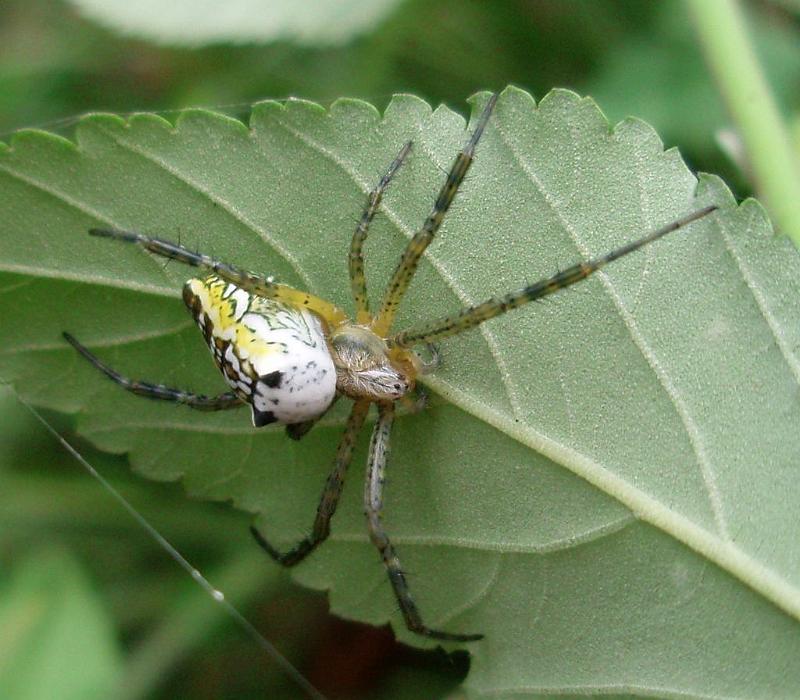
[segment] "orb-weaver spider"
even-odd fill
[[[362,249],[385,190],[411,150],[411,141],[405,144],[369,198],[352,239],[349,254],[349,277],[356,310],[354,321],[330,302],[169,242],[133,232],[110,229],[91,229],[90,234],[138,244],[151,253],[207,270],[207,276],[188,280],[182,296],[202,331],[217,364],[233,391],[212,397],[128,379],[106,365],[69,334],[63,335],[81,354],[116,383],[138,395],[171,401],[201,410],[220,410],[250,404],[254,426],[283,423],[290,438],[300,439],[341,395],[354,401],[310,534],[287,552],[279,552],[254,528],[250,528],[257,541],[277,562],[290,567],[300,562],[328,537],[356,439],[364,423],[371,403],[377,403],[378,415],[370,443],[365,493],[365,509],[371,542],[378,548],[408,630],[430,638],[462,642],[478,640],[482,635],[439,631],[426,626],[408,588],[407,578],[381,520],[385,472],[396,401],[407,400],[419,376],[432,368],[412,349],[460,334],[504,313],[581,281],[603,266],[711,213],[717,206],[707,206],[599,258],[577,264],[553,276],[451,315],[397,332],[392,330],[394,318],[423,254],[437,232],[473,160],[475,151],[498,98],[493,94],[486,105],[467,144],[457,156],[423,226],[409,241],[375,314],[369,312]]]

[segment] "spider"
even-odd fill
[[[396,403],[409,400],[419,376],[433,369],[436,363],[424,360],[413,348],[426,345],[436,355],[434,343],[465,332],[493,318],[579,282],[607,264],[711,213],[718,207],[709,205],[596,259],[578,263],[550,277],[439,319],[423,322],[399,332],[392,330],[395,315],[426,248],[433,240],[472,163],[476,149],[498,99],[495,93],[488,100],[465,147],[457,156],[426,220],[407,244],[375,314],[369,308],[362,250],[370,224],[380,207],[383,194],[412,149],[412,141],[405,144],[369,197],[350,244],[348,261],[350,284],[355,306],[354,320],[328,301],[159,238],[117,229],[90,229],[89,234],[137,244],[151,253],[203,269],[207,275],[190,279],[183,288],[183,299],[203,334],[216,363],[232,390],[217,396],[208,396],[127,378],[108,366],[68,333],[63,336],[89,362],[124,389],[141,396],[169,401],[208,412],[250,405],[254,427],[282,423],[291,439],[301,439],[340,396],[350,398],[353,404],[309,534],[288,551],[277,551],[254,526],[250,530],[261,547],[277,562],[288,567],[298,564],[328,537],[354,447],[372,403],[377,404],[377,419],[372,432],[363,502],[371,541],[378,549],[408,630],[436,640],[471,643],[484,635],[443,631],[427,627],[411,594],[401,562],[382,523],[385,473]]]

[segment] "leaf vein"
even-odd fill
[[[0,261],[0,271],[34,276],[38,277],[93,284],[99,286],[103,286],[168,297],[177,297],[179,293],[172,287],[165,287],[117,278],[108,278],[84,272],[78,273],[62,269],[37,267],[32,265],[12,263]]]
[[[645,359],[662,388],[672,403],[685,429],[697,461],[710,503],[715,523],[720,533],[725,539],[729,539],[721,495],[716,480],[699,428],[669,375],[639,329],[633,316],[623,303],[619,294],[608,276],[600,270],[597,275],[610,298],[614,304],[634,344]],[[579,252],[586,258],[590,257],[590,252],[580,238],[579,234],[562,213],[559,204],[530,166],[524,160],[500,127],[496,126],[502,140],[520,167],[543,198],[575,245]]]
[[[230,202],[216,194],[160,156],[142,147],[120,138],[106,129],[101,128],[118,145],[158,166],[173,177],[218,206],[235,220],[257,236],[280,256],[284,258],[308,290],[313,289],[312,282],[299,263],[297,259],[266,230],[254,222],[243,212],[239,210]]]
[[[727,228],[719,218],[719,227],[726,249],[735,263],[772,335],[796,383],[800,385],[800,363],[791,352],[790,344],[781,330],[780,325],[770,310],[769,305],[764,295],[758,288],[754,280],[752,271],[748,268],[745,262],[735,249],[732,238]]]
[[[431,377],[429,382],[434,389],[452,403],[516,440],[566,468],[625,505],[640,519],[667,533],[730,573],[794,618],[800,620],[800,589],[738,547],[734,541],[722,538],[719,533],[710,532],[680,513],[672,510],[652,496],[633,485],[588,456],[537,431],[531,425],[520,425],[505,414],[473,398],[459,389]]]
[[[118,223],[98,211],[58,189],[29,176],[12,169],[5,165],[0,165],[0,169],[13,178],[18,180],[33,188],[38,190],[58,201],[98,222],[102,222],[113,228],[122,228]],[[57,278],[70,279],[68,273],[62,273],[59,269],[58,274],[53,273],[43,273],[39,276]],[[155,264],[158,265],[157,261],[150,255],[145,256]],[[93,281],[92,275],[84,275],[85,280]],[[131,289],[147,290],[130,284]],[[113,284],[109,286],[127,287],[125,285]],[[4,269],[14,270],[4,265]],[[35,270],[32,266],[26,269]],[[43,243],[49,242],[45,238]]]

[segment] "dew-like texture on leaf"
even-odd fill
[[[401,0],[316,0],[308,3],[289,0],[225,0],[173,0],[167,3],[156,0],[69,0],[72,5],[87,17],[124,35],[131,35],[159,43],[193,47],[219,43],[266,43],[283,40],[311,46],[344,44],[357,36],[373,29],[401,4]]]
[[[427,623],[450,631],[483,632],[466,685],[471,697],[526,698],[592,694],[694,698],[792,697],[800,691],[800,578],[798,458],[800,454],[798,252],[773,233],[762,208],[752,200],[737,206],[719,179],[694,177],[646,124],[631,119],[611,128],[594,103],[563,90],[551,93],[537,106],[527,93],[512,88],[503,92],[467,179],[402,308],[397,327],[440,316],[606,251],[714,201],[721,211],[632,255],[578,286],[442,343],[444,366],[426,382],[434,395],[427,411],[399,419],[392,441],[385,519]],[[340,100],[329,111],[301,101],[256,104],[249,127],[210,112],[187,111],[174,126],[154,116],[87,118],[77,127],[77,145],[43,133],[22,132],[0,156],[2,338],[0,373],[36,404],[79,413],[79,430],[104,450],[129,453],[135,470],[153,479],[182,479],[192,496],[226,500],[257,514],[262,531],[285,546],[308,530],[347,408],[341,405],[300,443],[288,440],[277,426],[253,430],[246,410],[210,415],[130,397],[102,377],[60,339],[67,329],[115,368],[132,376],[211,394],[225,388],[178,297],[188,270],[125,246],[85,235],[92,225],[132,228],[177,241],[315,292],[349,309],[346,257],[350,235],[368,193],[406,139],[414,139],[413,152],[387,193],[366,245],[368,283],[374,306],[404,244],[426,216],[444,174],[468,133],[460,115],[399,95],[382,116],[362,101]],[[361,439],[330,541],[298,568],[296,576],[308,585],[328,589],[335,613],[376,624],[391,621],[401,640],[425,644],[405,631],[377,554],[368,542],[360,501],[367,435]]]

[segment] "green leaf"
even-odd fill
[[[800,559],[793,525],[800,515],[798,401],[800,326],[796,305],[800,258],[788,241],[774,237],[761,207],[752,200],[738,206],[718,178],[696,179],[645,123],[629,119],[612,129],[592,101],[554,90],[536,106],[529,95],[511,87],[502,94],[465,185],[418,273],[397,326],[440,315],[519,286],[590,255],[598,254],[713,201],[722,211],[631,256],[579,286],[443,343],[444,367],[426,382],[435,394],[427,411],[399,419],[393,439],[385,519],[426,622],[452,631],[483,632],[466,686],[472,697],[535,697],[594,693],[667,697],[771,697],[791,695],[800,687]],[[297,444],[274,426],[254,431],[245,410],[211,416],[132,397],[109,383],[60,339],[67,329],[124,374],[209,393],[225,388],[178,296],[188,270],[153,259],[138,249],[86,236],[91,225],[132,228],[176,240],[320,294],[349,309],[346,257],[350,234],[368,193],[406,139],[414,139],[414,152],[391,186],[367,243],[367,275],[375,301],[404,244],[428,212],[445,171],[467,136],[463,119],[444,107],[434,111],[414,97],[398,96],[382,116],[362,101],[340,100],[329,111],[301,101],[256,104],[249,127],[211,112],[186,111],[174,126],[155,116],[86,118],[77,129],[77,145],[39,132],[23,132],[0,157],[2,338],[0,372],[34,403],[80,414],[79,430],[105,450],[129,453],[135,469],[152,479],[181,479],[192,496],[225,500],[259,515],[259,525],[277,543],[289,544],[307,531],[333,455],[345,405]],[[329,590],[334,612],[374,624],[391,623],[404,642],[426,644],[404,629],[377,554],[368,542],[360,502],[367,435],[363,435],[330,541],[296,570],[301,582]]]
[[[89,700],[109,697],[121,672],[120,654],[111,623],[78,563],[64,552],[53,550],[19,560],[11,570],[5,570],[0,581],[0,627],[4,630],[0,647],[0,695],[19,700],[46,700],[57,697],[66,700]]]
[[[199,3],[186,0],[163,3],[144,0],[70,0],[71,4],[90,19],[126,35],[132,35],[160,43],[193,47],[216,43],[271,42],[285,39],[302,45],[333,45],[344,44],[359,35],[373,29],[400,4],[401,0],[317,0],[313,3],[300,3],[289,0],[271,0],[267,3],[251,0],[228,0],[224,2]]]

